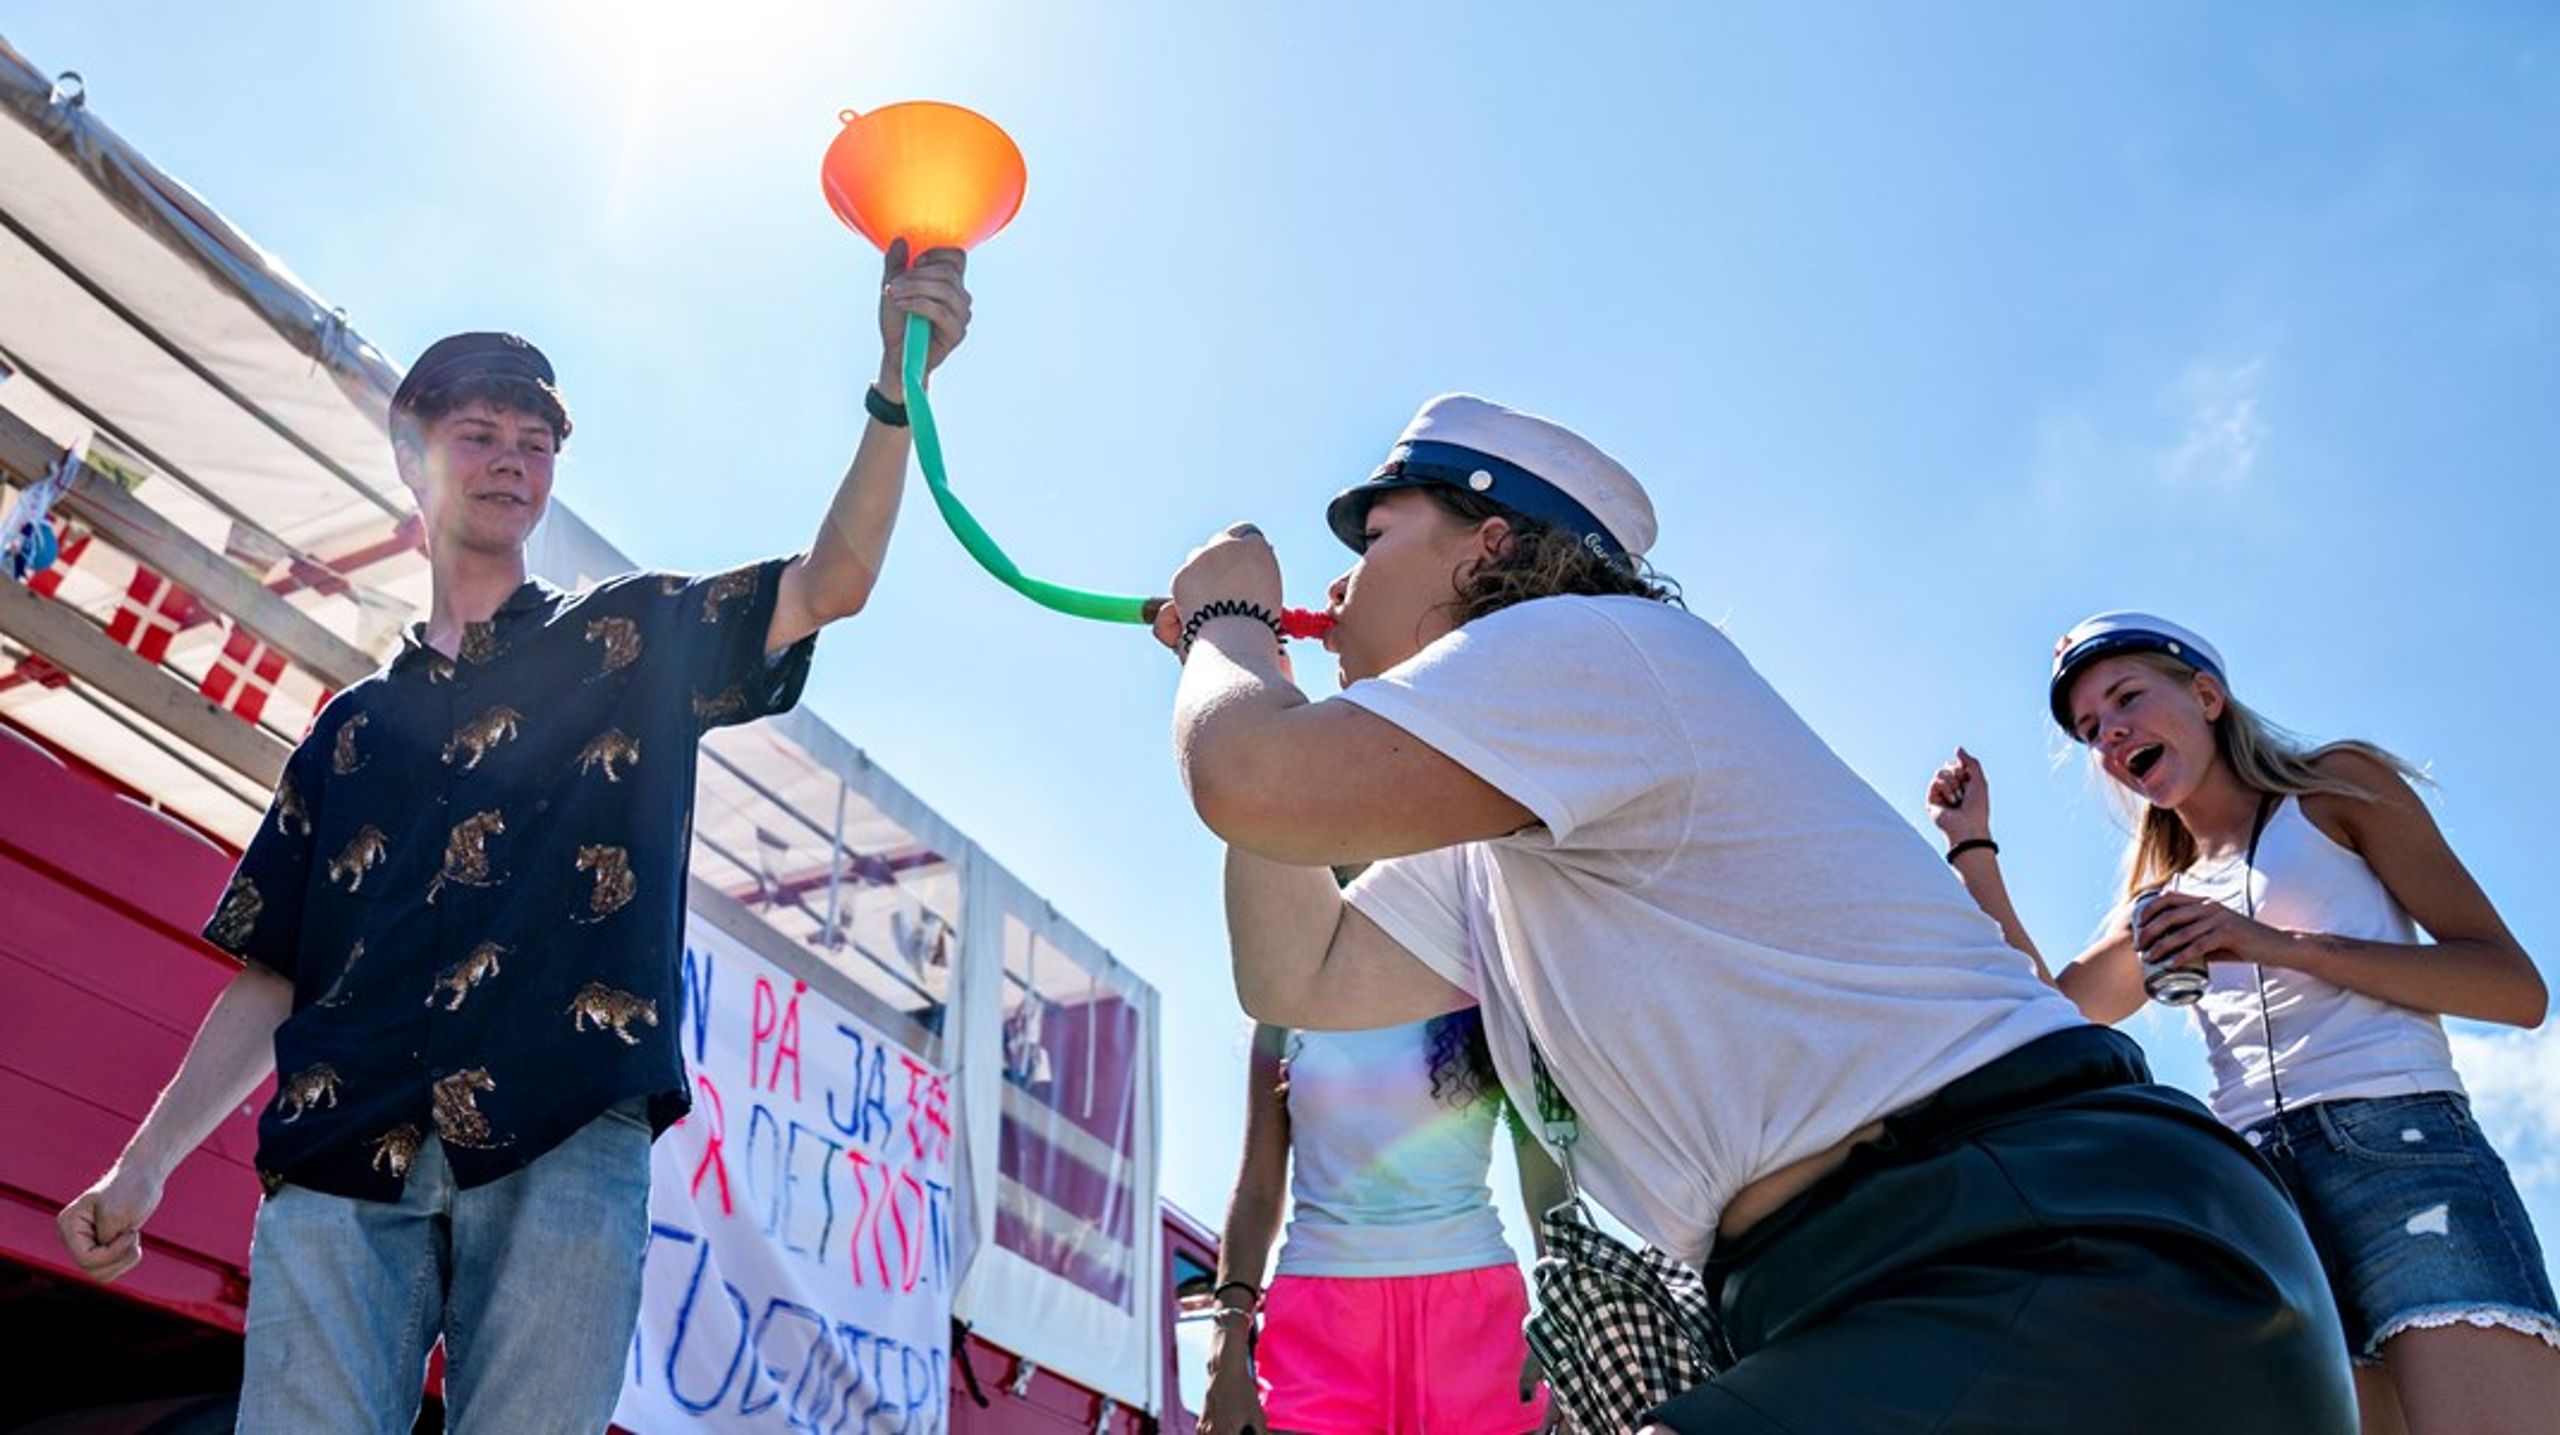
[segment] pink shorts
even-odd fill
[[[1263,1300],[1256,1366],[1266,1415],[1274,1432],[1332,1435],[1519,1435],[1542,1428],[1548,1398],[1542,1386],[1524,1403],[1517,1386],[1527,1349],[1521,1327],[1528,1313],[1526,1286],[1516,1264],[1443,1274],[1362,1278],[1283,1276],[1274,1279]]]

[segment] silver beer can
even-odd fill
[[[2140,945],[2138,936],[2145,914],[2166,889],[2154,888],[2138,893],[2132,901],[2130,912],[2132,930],[2136,935],[2136,954],[2141,967],[2144,988],[2151,1001],[2174,1007],[2190,1006],[2201,999],[2209,983],[2208,973],[2203,968],[2153,963]]]

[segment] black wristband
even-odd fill
[[[1221,1298],[1228,1290],[1241,1289],[1247,1292],[1251,1298],[1248,1309],[1259,1307],[1262,1294],[1261,1287],[1251,1282],[1242,1280],[1230,1280],[1214,1288],[1211,1294],[1212,1302],[1222,1304]]]
[[[1180,634],[1179,653],[1186,657],[1202,627],[1208,622],[1221,617],[1250,617],[1261,623],[1270,630],[1276,642],[1285,642],[1285,633],[1277,616],[1266,607],[1243,600],[1223,599],[1209,602],[1187,615]]]
[[[906,405],[889,399],[875,383],[865,388],[864,405],[869,415],[888,427],[908,428],[910,422]]]
[[[1987,837],[1965,839],[1953,845],[1946,853],[1946,859],[1952,867],[1958,857],[1972,850],[1987,850],[1996,856],[2000,851],[1998,843]]]

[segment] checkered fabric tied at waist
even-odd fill
[[[1597,1229],[1577,1201],[1560,1204],[1540,1219],[1545,1251],[1531,1272],[1538,1307],[1526,1326],[1527,1341],[1543,1367],[1552,1394],[1578,1435],[1615,1435],[1635,1429],[1647,1411],[1704,1383],[1730,1360],[1701,1274],[1653,1246],[1632,1249]]]

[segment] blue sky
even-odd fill
[[[935,387],[956,484],[1032,572],[1107,589],[1152,589],[1210,528],[1249,517],[1274,534],[1301,602],[1346,561],[1321,525],[1321,499],[1366,472],[1424,396],[1465,388],[1562,418],[1613,450],[1652,486],[1666,530],[1655,556],[1857,768],[1915,818],[1929,770],[1960,739],[1992,765],[1997,827],[2029,926],[2060,949],[2096,923],[2122,839],[2076,761],[2059,761],[2040,693],[2053,635],[2095,608],[2158,608],[2214,636],[2253,705],[2307,734],[2369,736],[2432,768],[2440,819],[2530,951],[2560,961],[2560,884],[2550,880],[2553,532],[2560,527],[2560,17],[2538,6],[2091,5],[1550,7],[1520,4],[530,3],[194,5],[12,0],[0,32],[39,66],[83,71],[92,109],[277,254],[399,361],[454,328],[516,328],[550,351],[580,422],[559,492],[625,550],[656,566],[716,566],[805,544],[859,427],[877,260],[827,213],[814,174],[839,108],[945,98],[997,117],[1029,158],[1024,212],[976,261],[977,332]],[[975,573],[915,494],[874,609],[826,638],[809,698],[829,720],[1166,993],[1167,1194],[1215,1222],[1240,1132],[1242,1034],[1225,976],[1214,847],[1190,819],[1167,758],[1172,666],[1136,634],[1039,613]],[[2560,1039],[2456,1026],[2463,1065],[2550,1238],[2560,1234]],[[2143,1016],[2131,1025],[2170,1079],[2201,1082],[2200,1045],[2180,1023]]]

